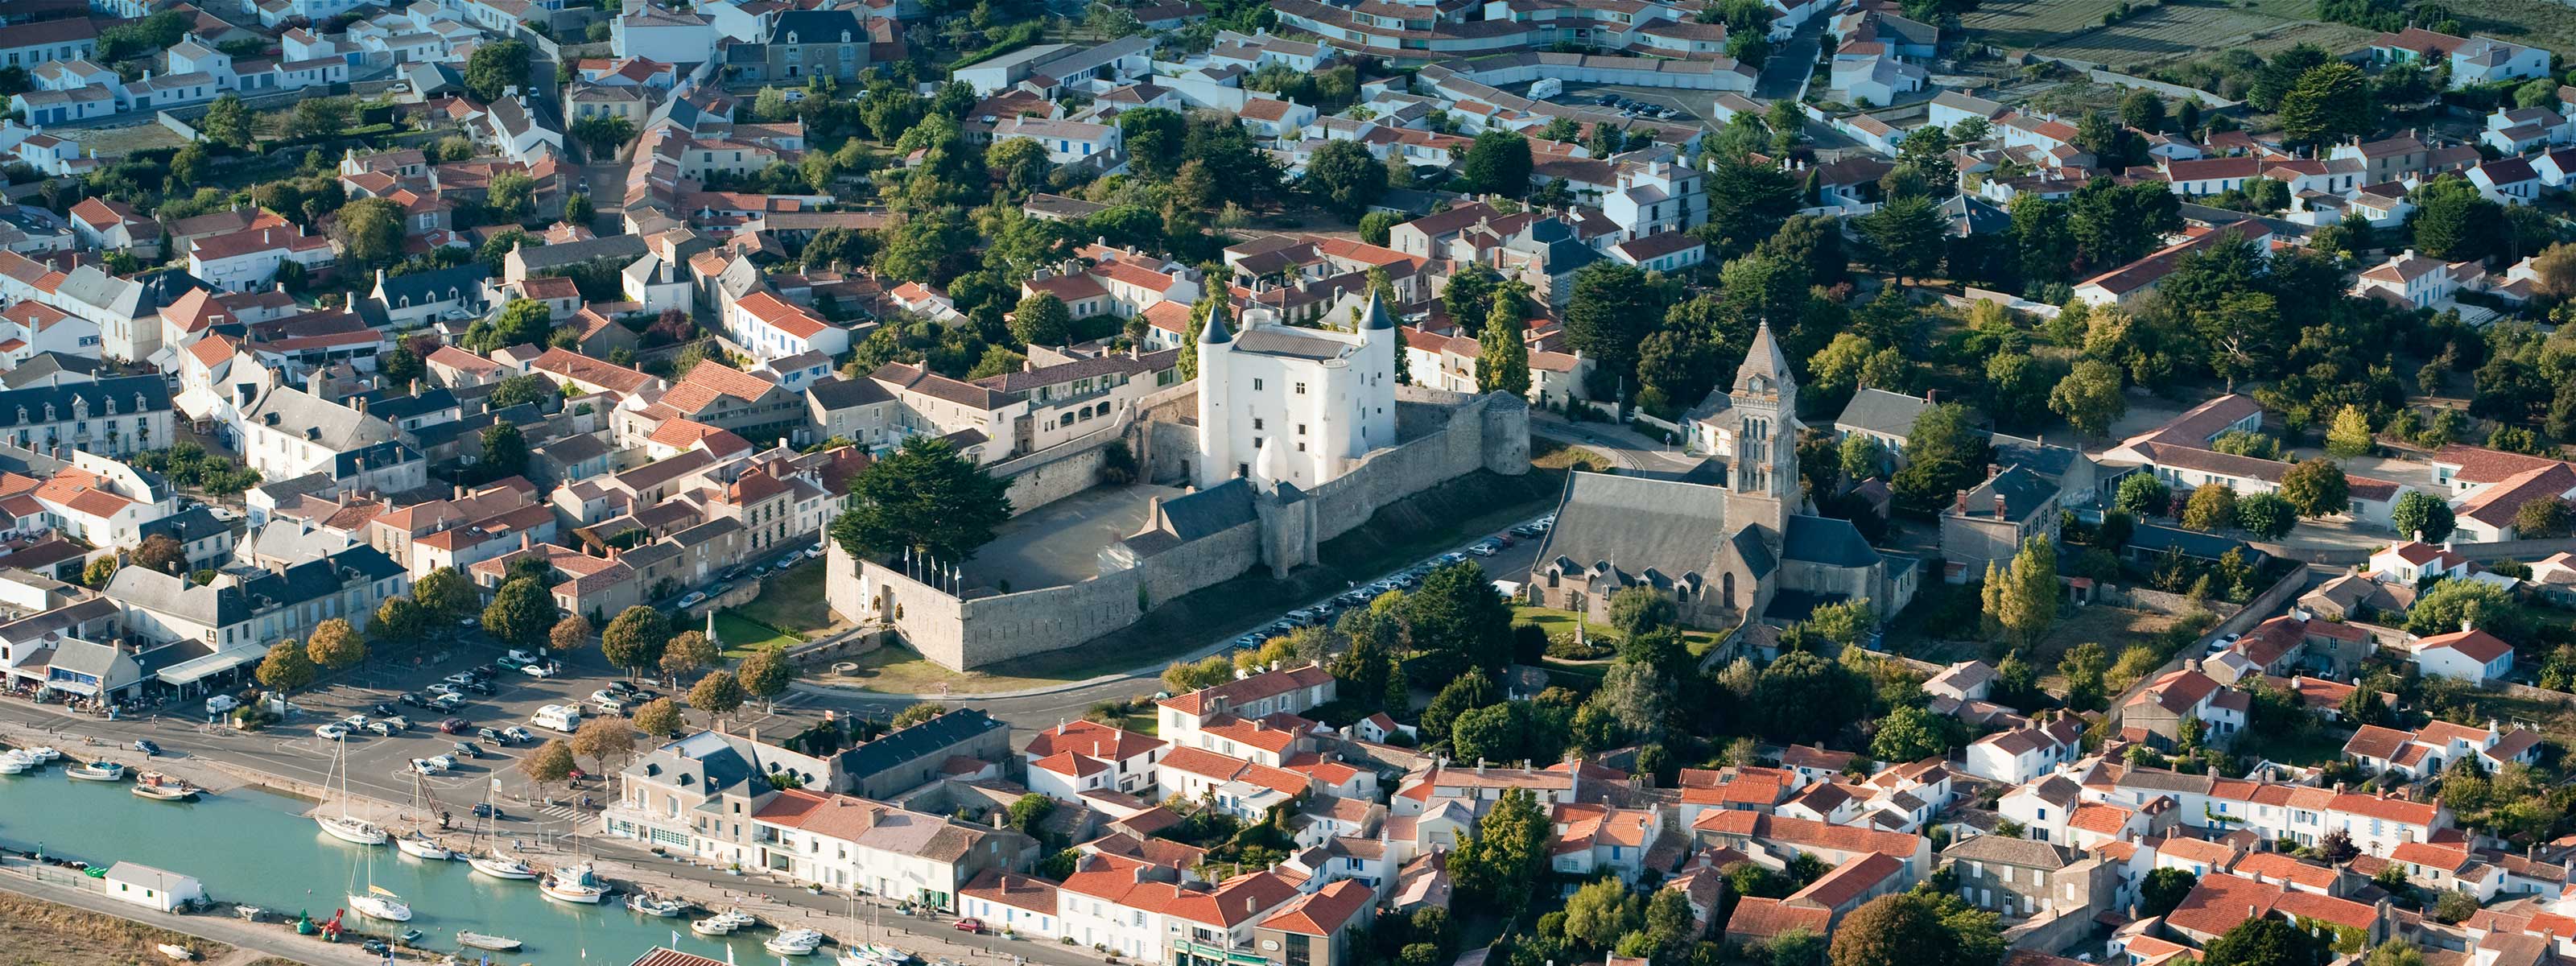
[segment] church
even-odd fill
[[[1914,558],[1881,554],[1847,521],[1810,514],[1797,463],[1797,385],[1786,359],[1766,325],[1759,328],[1731,386],[1722,386],[1690,414],[1703,448],[1724,468],[1724,484],[1576,472],[1571,475],[1529,581],[1533,598],[1545,606],[1585,613],[1594,622],[1608,622],[1610,596],[1627,587],[1644,586],[1673,598],[1686,625],[1721,630],[1743,623],[1747,614],[1775,627],[1797,622],[1821,605],[1865,598],[1882,617],[1898,612],[1912,599],[1921,569]]]

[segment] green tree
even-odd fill
[[[391,348],[379,355],[378,368],[390,385],[406,386],[427,376],[422,357],[405,339],[395,339]]]
[[[2106,649],[2098,642],[2082,642],[2069,649],[2060,660],[2059,670],[2067,683],[2066,706],[2076,711],[2095,710],[2101,707],[2107,694],[2105,680],[2110,664]]]
[[[1136,173],[1152,180],[1169,180],[1182,164],[1187,131],[1184,116],[1168,108],[1149,107],[1118,112],[1115,122],[1122,134],[1121,142],[1129,157],[1131,166]]]
[[[1614,947],[1620,938],[1643,924],[1643,903],[1616,878],[1602,878],[1585,885],[1565,900],[1564,917],[1565,936],[1590,948],[1605,951]]]
[[[247,148],[252,144],[253,134],[248,111],[237,93],[227,92],[215,100],[197,126],[206,139],[219,145],[237,148]]]
[[[1483,568],[1472,560],[1438,567],[1425,577],[1419,588],[1403,597],[1401,613],[1412,645],[1417,651],[1456,654],[1467,663],[1490,671],[1511,663],[1512,611]]]
[[[526,778],[540,786],[567,781],[577,766],[576,756],[571,746],[566,740],[558,738],[550,740],[519,762],[519,769]]]
[[[1387,168],[1355,140],[1330,140],[1315,152],[1301,181],[1323,206],[1346,218],[1356,218],[1386,190]]]
[[[2048,534],[2035,534],[2024,539],[2007,573],[2007,584],[1999,594],[2000,611],[1995,616],[2000,626],[2023,645],[2030,645],[2045,633],[2055,620],[2062,595],[2059,583],[2055,544]]]
[[[317,678],[317,669],[303,648],[294,640],[284,640],[273,645],[253,675],[264,686],[282,692],[292,692],[309,685]]]
[[[2349,507],[2349,483],[2341,467],[2323,458],[2313,458],[2297,463],[2285,472],[2278,492],[2304,517],[2315,518],[2343,512]]]
[[[1878,722],[1878,729],[1869,747],[1870,757],[1886,762],[1910,762],[1946,754],[1964,741],[1964,730],[1957,718],[1939,714],[1915,706],[1902,706],[1892,710]]]
[[[2492,583],[2466,580],[2443,580],[2425,590],[2407,612],[2406,629],[2422,637],[2457,632],[2465,625],[2480,629],[2510,641],[2521,640],[2528,628],[2528,617],[2507,591]]]
[[[718,647],[699,630],[687,630],[673,635],[664,649],[658,668],[665,677],[677,681],[689,674],[713,666],[721,660],[721,653]]]
[[[1012,335],[1025,345],[1056,346],[1068,341],[1071,319],[1067,306],[1055,295],[1039,292],[1022,299],[1019,303],[1010,324]]]
[[[2351,64],[2334,61],[2307,70],[2281,100],[2278,114],[2284,136],[2290,144],[2309,147],[2337,142],[2352,135],[2366,133],[2372,129],[2369,83],[2359,69]]]
[[[375,266],[389,265],[401,258],[404,234],[401,208],[391,201],[381,198],[358,198],[341,207],[329,233],[343,256],[362,265]]]
[[[1603,259],[1577,270],[1564,324],[1570,345],[1595,360],[1593,398],[1611,397],[1619,384],[1633,379],[1639,357],[1638,347],[1653,330],[1662,314],[1652,287],[1646,284],[1645,274],[1634,267]]]
[[[745,700],[745,689],[731,671],[717,670],[700,679],[687,695],[689,705],[718,719],[740,708]],[[896,727],[902,726],[899,718]]]
[[[994,529],[1011,516],[1008,486],[957,452],[953,444],[939,437],[913,436],[900,450],[879,459],[855,477],[847,508],[833,523],[831,536],[854,556],[879,556],[909,550],[928,554],[935,560],[952,563],[971,558],[975,550],[991,540]]]
[[[2329,941],[2274,915],[2267,914],[2242,921],[2205,946],[2201,963],[2205,966],[2323,966],[2333,958]]]
[[[526,474],[529,452],[523,435],[515,424],[504,421],[486,427],[480,435],[481,452],[477,465],[487,475],[485,479],[498,479]]]
[[[2467,178],[2446,174],[2420,186],[2409,197],[2417,207],[2411,218],[2415,247],[2428,256],[2456,261],[2479,259],[2493,253],[2499,247],[2505,216],[2503,206],[2485,197]]]
[[[521,647],[535,648],[546,642],[552,626],[558,619],[558,608],[553,598],[535,578],[521,577],[504,583],[482,613],[482,628],[501,642]]]
[[[1506,129],[1490,128],[1473,139],[1460,166],[1460,174],[1474,190],[1516,198],[1527,193],[1533,165],[1530,147],[1523,135]]]
[[[2080,432],[2088,436],[2099,436],[2109,429],[2110,424],[2125,414],[2127,403],[2122,391],[2123,378],[2119,369],[2103,361],[2088,359],[2077,362],[2050,392],[2047,401],[2048,408],[2063,417]]]
[[[287,137],[293,139],[311,139],[337,136],[347,125],[349,101],[334,97],[314,97],[298,101],[292,110],[283,130]]]
[[[780,650],[771,649],[756,652],[740,663],[737,676],[744,690],[751,696],[761,699],[765,706],[774,706],[775,700],[786,692],[798,673],[795,663]]]
[[[1890,894],[1871,900],[1847,915],[1833,935],[1829,951],[1830,966],[1884,966],[1901,963],[1911,966],[1993,966],[2001,960],[2004,947],[1996,914],[1968,909],[1953,896],[1925,891]]]
[[[536,184],[533,178],[515,171],[504,171],[494,176],[488,184],[486,204],[494,214],[507,222],[525,220],[535,213]]]
[[[1502,392],[1517,398],[1527,396],[1531,383],[1528,350],[1524,332],[1524,313],[1516,297],[1495,299],[1479,336],[1478,382],[1480,392]]]
[[[2170,486],[2150,474],[2141,473],[2131,475],[2123,479],[2115,495],[2115,504],[2118,509],[2134,517],[2145,518],[2167,516],[2173,495]]]
[[[589,197],[585,194],[577,192],[568,196],[565,201],[563,216],[565,221],[574,225],[587,226],[592,222],[595,216],[595,211]]]
[[[2326,450],[2328,455],[2339,458],[2348,458],[2366,455],[2375,447],[2375,441],[2368,416],[2357,406],[2347,403],[2336,414],[2326,436]]]
[[[415,582],[412,589],[412,597],[420,606],[426,619],[433,624],[445,624],[475,613],[481,603],[479,592],[451,567],[438,567]]]
[[[2276,540],[2287,534],[2297,523],[2297,511],[2286,499],[2271,493],[2256,493],[2237,499],[2235,509],[2235,525],[2260,539]]]
[[[583,722],[569,742],[569,748],[579,756],[592,759],[601,773],[612,772],[612,762],[632,752],[634,748],[634,731],[625,720],[611,716],[593,718]]]
[[[663,697],[647,702],[636,710],[633,720],[635,727],[647,735],[662,738],[674,737],[687,727],[687,721],[679,705],[670,697]]]
[[[2156,133],[2163,129],[2166,117],[2163,101],[2154,92],[2138,88],[2121,100],[2122,121],[2127,125],[2150,133]]]
[[[1984,475],[1989,450],[1983,435],[1969,425],[1966,408],[1953,402],[1927,407],[1916,419],[1904,448],[1904,466],[1890,482],[1896,501],[1913,511],[1929,513],[1950,502],[1956,491],[1969,488]]]
[[[428,619],[421,606],[409,597],[388,597],[379,605],[367,631],[376,642],[388,644],[410,644],[418,641],[427,627]]]
[[[2425,542],[2439,543],[2450,535],[2455,525],[2454,514],[2447,504],[2438,497],[2419,491],[2412,490],[2400,496],[2391,509],[2391,524],[2397,533]]]
[[[1947,222],[1930,199],[1920,195],[1905,195],[1888,200],[1876,211],[1857,219],[1857,227],[1870,246],[1871,260],[1882,270],[1896,276],[1900,285],[1907,280],[1928,274],[1939,266],[1946,249]]]
[[[1449,870],[1458,897],[1488,908],[1518,908],[1527,898],[1527,886],[1542,872],[1547,855],[1546,846],[1553,833],[1548,818],[1527,789],[1506,789],[1493,807],[1479,822],[1476,835],[1458,846],[1450,855]]]
[[[2576,521],[2576,514],[2572,514],[2569,502],[2557,496],[2544,495],[2524,503],[2517,511],[2514,520],[2514,538],[2519,539],[2553,539],[2568,536],[2571,530],[2571,521]]]
[[[2149,872],[2140,889],[2140,914],[2150,917],[2163,916],[2179,906],[2197,885],[2197,875],[2188,870],[2176,867],[2161,867]]]
[[[328,618],[316,625],[306,643],[306,654],[312,663],[334,671],[344,670],[363,662],[368,654],[365,642],[348,621],[341,618]]]
[[[1435,741],[1445,739],[1451,726],[1457,718],[1469,711],[1499,703],[1502,698],[1489,676],[1481,673],[1469,673],[1458,676],[1441,689],[1420,716],[1419,725],[1426,736]]]
[[[478,45],[470,57],[464,73],[464,84],[468,93],[478,101],[489,103],[503,98],[510,88],[517,87],[524,91],[529,83],[530,48],[525,42],[516,40]]]
[[[670,623],[658,609],[643,605],[633,605],[620,612],[602,632],[602,653],[612,665],[628,672],[629,676],[659,668],[672,633]]]
[[[2233,525],[2236,515],[2236,499],[2234,491],[2226,486],[2213,484],[2200,486],[2192,491],[2185,504],[2181,522],[2186,528],[2202,531],[2213,531]]]

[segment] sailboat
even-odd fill
[[[350,814],[348,808],[346,757],[345,739],[335,743],[334,770],[340,778],[340,807],[338,816],[316,813],[316,821],[327,834],[349,843],[371,846],[386,844],[390,837],[384,829]],[[328,776],[326,776],[326,792],[328,789]]]
[[[604,901],[608,891],[604,882],[598,878],[591,863],[582,862],[571,865],[558,866],[540,882],[541,893],[550,900],[575,904],[598,904]],[[571,851],[578,856],[578,838],[579,828],[577,824],[572,829]]]
[[[411,908],[395,893],[372,882],[372,866],[374,853],[370,849],[365,862],[368,883],[364,891],[355,889],[355,871],[353,871],[351,892],[346,896],[348,906],[367,918],[399,922],[408,921],[414,916]]]
[[[394,840],[401,854],[419,859],[443,861],[459,857],[426,833],[416,829]],[[426,776],[414,771],[413,806],[423,812],[424,819],[435,817],[435,804],[426,787]]]
[[[500,851],[496,844],[488,853],[468,856],[467,863],[473,871],[490,877],[507,880],[529,880],[538,878],[536,870],[519,860]],[[483,827],[479,819],[475,838],[480,839]],[[486,806],[491,804],[490,792],[487,788]]]

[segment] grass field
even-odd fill
[[[2472,4],[2456,4],[2449,7],[2460,22],[2465,33],[2484,34],[2561,51],[2576,49],[2576,9],[2548,0],[2481,0]]]
[[[1551,636],[1572,632],[1579,616],[1570,611],[1529,605],[1513,605],[1514,624],[1528,624],[1540,627]],[[1684,628],[1683,633],[1685,644],[1693,655],[1703,655],[1719,641],[1720,636],[1714,632]],[[1605,625],[1583,620],[1584,631],[1588,639],[1615,641],[1619,639],[1618,631]]]
[[[230,947],[172,931],[10,893],[0,893],[0,963],[9,966],[75,966],[81,964],[132,962],[168,962],[154,947],[163,942],[183,945],[198,952],[200,961],[218,960],[233,952]]]
[[[717,614],[713,623],[725,657],[729,659],[744,658],[757,651],[778,649],[803,643],[804,638],[745,616],[738,610],[728,609]]]
[[[765,578],[761,595],[735,610],[751,620],[810,639],[845,625],[834,617],[825,598],[824,587],[827,568],[818,560],[793,567],[783,574]]]

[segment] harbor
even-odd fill
[[[418,929],[417,960],[454,952],[462,963],[477,963],[487,952],[458,942],[459,931],[518,940],[520,949],[490,953],[493,962],[546,964],[625,963],[654,946],[670,946],[722,960],[756,964],[779,959],[763,945],[778,934],[767,928],[743,928],[729,935],[709,936],[692,929],[692,922],[729,910],[699,908],[675,917],[652,916],[626,908],[621,894],[600,903],[549,901],[537,882],[500,880],[475,872],[464,861],[418,859],[392,846],[359,846],[331,837],[310,818],[314,803],[244,785],[182,801],[132,795],[130,783],[68,779],[64,762],[51,767],[0,776],[1,843],[13,856],[39,851],[48,858],[105,866],[122,860],[182,872],[202,882],[207,895],[218,902],[258,907],[291,923],[301,914],[321,923],[348,906],[348,895],[375,889],[399,895],[413,913],[409,922],[377,922],[349,912],[342,921],[353,933],[388,938]],[[515,843],[529,863],[543,867],[593,860],[605,878],[624,863],[576,858],[528,843]],[[848,937],[864,928],[865,912],[857,925],[800,909],[799,926]],[[442,844],[462,851],[472,846],[469,835],[451,831]],[[807,961],[830,962],[828,950]]]

